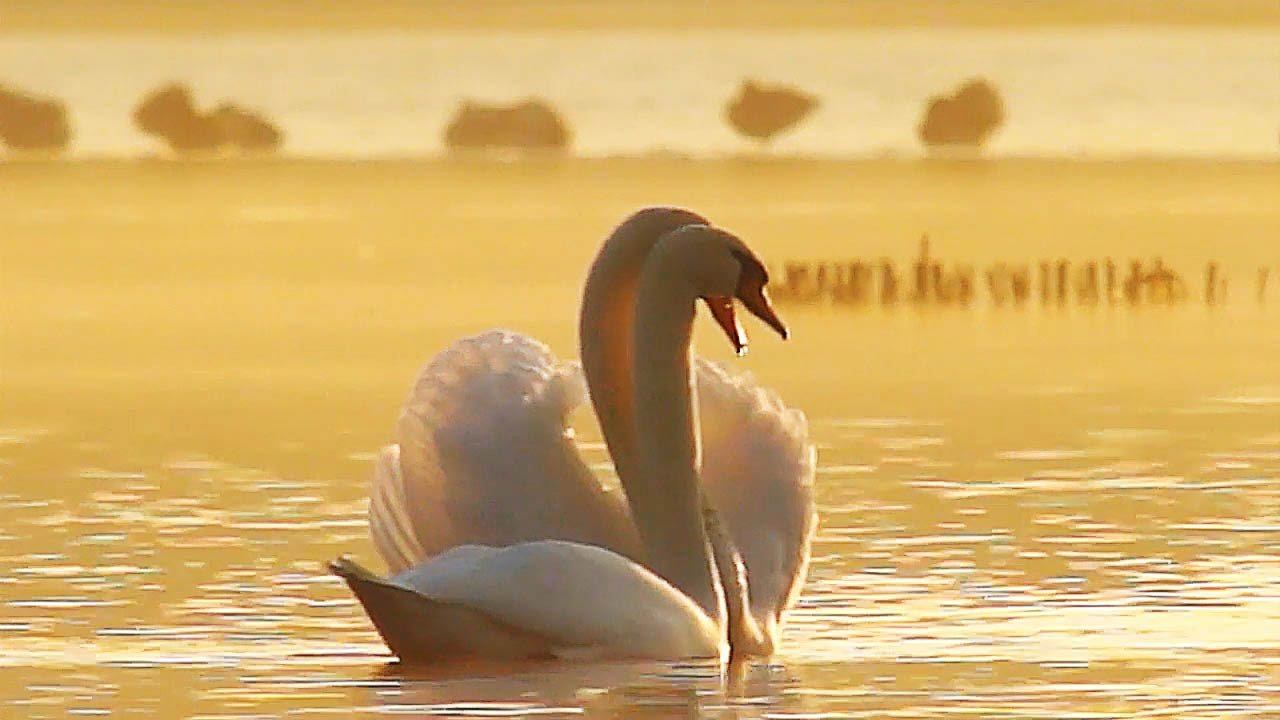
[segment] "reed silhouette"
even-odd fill
[[[475,150],[566,151],[571,143],[571,133],[565,121],[548,102],[535,98],[530,98],[511,105],[490,105],[469,101],[464,101],[446,128],[444,135],[444,145],[452,151]]]
[[[724,113],[725,121],[740,134],[765,146],[783,132],[793,128],[812,113],[820,104],[817,97],[793,87],[779,84],[764,84],[748,78],[743,83],[735,96],[728,101]]]
[[[936,303],[942,305],[957,304],[966,307],[974,298],[974,269],[969,265],[960,265],[950,269],[931,258],[929,240],[927,234],[920,239],[918,259],[913,263],[914,286],[911,295],[911,302],[918,304]]]
[[[997,261],[980,270],[969,264],[943,262],[933,255],[928,235],[920,238],[917,255],[905,274],[887,257],[871,262],[855,259],[839,261],[787,261],[782,264],[774,294],[779,302],[814,304],[892,306],[904,301],[914,306],[967,307],[979,299],[979,290],[984,287],[989,304],[995,307],[1026,307],[1035,297],[1041,307],[1065,307],[1071,304],[1090,306],[1173,306],[1192,300],[1193,293],[1185,278],[1160,257],[1074,261],[1063,257],[1032,262]],[[1206,263],[1203,303],[1217,305],[1226,298],[1227,279],[1216,261]],[[1259,303],[1265,303],[1271,269],[1261,266],[1256,274],[1256,296]]]
[[[1219,265],[1215,262],[1210,262],[1206,265],[1205,274],[1205,286],[1204,295],[1206,303],[1210,305],[1215,305],[1224,300],[1227,293],[1227,279],[1221,275]]]
[[[1004,123],[1006,117],[1004,103],[995,87],[984,78],[975,78],[967,81],[951,95],[930,98],[923,117],[917,128],[917,134],[924,145],[931,150],[953,148],[981,151],[994,132]]]
[[[71,130],[66,109],[62,102],[52,98],[40,97],[0,84],[0,141],[11,150],[23,152],[42,152],[61,153],[68,147],[71,139]]]
[[[142,99],[133,114],[134,123],[143,132],[163,140],[173,152],[180,154],[234,150],[242,152],[273,152],[283,143],[283,133],[277,126],[259,114],[232,103],[223,103],[209,113],[202,113],[196,106],[190,88],[183,84],[175,83],[160,87]]]

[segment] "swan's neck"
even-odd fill
[[[619,478],[631,473],[636,453],[634,420],[633,333],[637,285],[646,259],[662,236],[679,227],[690,224],[706,224],[705,218],[679,208],[655,207],[636,212],[611,233],[602,246],[592,264],[585,283],[579,322],[580,354],[584,374],[590,387],[591,401]]]
[[[639,271],[645,255],[634,252],[618,252],[632,248],[615,246],[612,237],[592,267],[584,292],[579,328],[581,362],[590,392],[590,398],[613,463],[620,479],[632,473],[632,464],[635,456],[632,352],[635,292]]]
[[[771,656],[774,649],[773,638],[765,627],[752,615],[749,590],[745,565],[732,538],[711,501],[704,492],[703,497],[703,519],[724,596],[726,613],[724,621],[727,631],[729,646],[729,661],[732,665],[737,658],[748,656]]]
[[[722,623],[726,611],[702,517],[702,501],[699,475],[700,453],[690,360],[691,336],[697,298],[659,248],[647,264],[638,285],[634,333],[635,401],[637,472],[622,477],[634,519],[648,554],[649,567],[701,606],[715,620]]]

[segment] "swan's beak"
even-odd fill
[[[789,339],[789,331],[774,310],[766,288],[768,277],[762,266],[757,261],[749,265],[745,265],[739,279],[735,295],[747,310],[775,330],[783,340]]]
[[[726,296],[708,296],[703,298],[715,320],[725,333],[734,347],[735,353],[740,356],[745,355],[748,343],[748,339],[744,330],[736,317],[733,298]]]
[[[737,355],[741,356],[746,354],[748,343],[746,334],[735,314],[734,299],[740,301],[747,310],[775,330],[783,340],[789,339],[789,331],[774,309],[766,289],[768,277],[763,265],[753,257],[735,252],[742,266],[734,296],[707,296],[703,297],[716,321],[724,331],[733,345]]]
[[[764,283],[740,283],[737,296],[747,310],[775,330],[783,340],[787,340],[789,336],[789,330],[777,314],[772,305],[766,289]]]
[[[746,354],[748,347],[748,338],[736,315],[733,297],[719,296],[703,297],[713,317],[732,343],[736,354],[742,356]],[[774,309],[762,284],[754,289],[740,287],[737,297],[748,311],[763,321],[778,333],[783,340],[789,339],[789,331]]]

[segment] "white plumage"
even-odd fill
[[[405,659],[437,659],[442,652],[496,656],[595,655],[663,658],[717,655],[724,650],[724,629],[688,596],[637,562],[645,557],[623,493],[606,489],[583,461],[569,427],[570,415],[587,401],[581,367],[557,360],[544,344],[518,333],[498,329],[456,342],[425,365],[404,404],[397,425],[397,443],[380,451],[373,476],[369,514],[372,539],[393,576],[384,582],[344,559],[332,568],[347,579],[393,651]],[[695,361],[694,372],[702,450],[701,483],[743,559],[750,596],[750,615],[774,639],[804,580],[815,519],[812,484],[815,458],[804,415],[747,376],[702,359]]]

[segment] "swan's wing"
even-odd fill
[[[398,447],[383,450],[374,473],[370,510],[371,534],[391,573],[400,572],[450,548],[465,544],[504,546],[543,539],[560,539],[604,546],[634,557],[636,543],[624,503],[614,494],[606,492],[580,456],[566,421],[569,413],[583,402],[585,393],[578,369],[557,362],[544,344],[509,331],[491,331],[459,341],[438,355],[422,370],[402,410],[397,427]]]
[[[746,566],[753,615],[772,629],[794,602],[806,574],[811,541],[817,524],[813,492],[815,454],[803,412],[786,407],[776,393],[762,388],[748,375],[734,375],[713,362],[699,359],[696,366],[703,455],[702,479],[710,497],[735,542]]]
[[[392,572],[412,566],[416,560],[426,556],[409,516],[403,475],[401,471],[399,445],[388,445],[381,449],[377,458],[372,481],[369,514],[371,537],[377,550]]]

